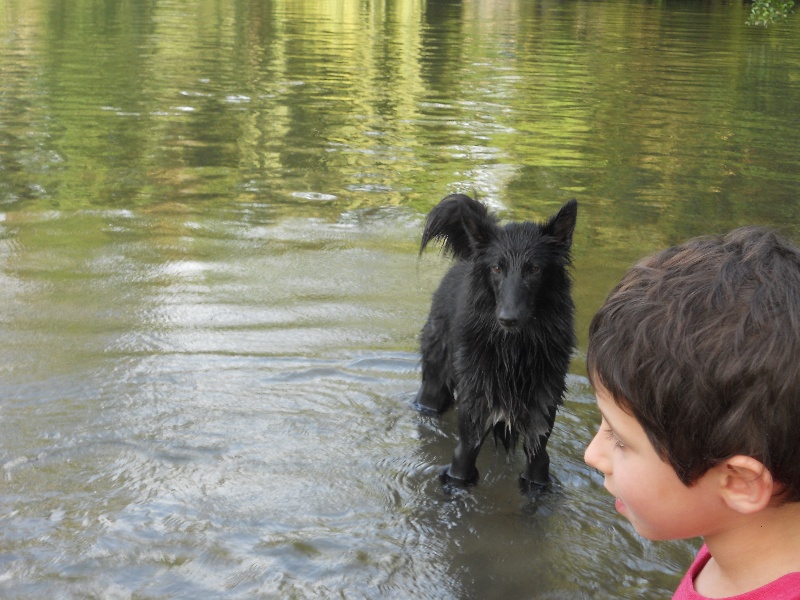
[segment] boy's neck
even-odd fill
[[[745,593],[763,586],[789,573],[800,572],[800,501],[776,507],[771,507],[750,515],[741,515],[731,527],[717,533],[705,536],[704,540],[712,557],[695,579],[695,590],[708,598],[721,598]]]

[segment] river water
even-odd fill
[[[146,0],[4,0],[0,5],[0,593],[3,598],[668,598],[697,548],[698,540],[651,543],[636,536],[581,456],[598,423],[583,361],[589,319],[628,264],[663,245],[749,223],[771,224],[797,239],[800,207],[800,26],[797,15],[767,28],[746,26],[748,7],[735,2],[460,0]],[[524,497],[516,486],[523,459],[485,445],[479,461],[481,483],[467,491],[443,491],[436,474],[449,460],[456,438],[453,414],[433,419],[410,408],[419,382],[417,339],[432,293],[449,263],[433,250],[417,257],[424,215],[444,195],[457,191],[476,195],[507,219],[544,219],[572,196],[580,202],[574,269],[579,347],[571,369],[568,396],[551,439],[553,487],[537,498]]]

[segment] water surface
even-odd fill
[[[581,456],[598,422],[582,363],[588,320],[628,264],[663,245],[749,223],[770,224],[797,238],[800,142],[800,25],[796,17],[766,29],[745,26],[748,8],[734,3],[459,1],[284,1],[8,2],[0,7],[0,593],[10,598],[253,598],[573,598],[669,597],[696,550],[697,540],[653,544],[636,537]],[[436,478],[455,446],[455,421],[419,415],[410,406],[419,382],[417,339],[434,289],[449,263],[433,251],[417,256],[424,215],[443,196],[456,190],[476,195],[507,218],[544,219],[572,196],[580,201],[574,268],[579,347],[572,365],[567,399],[551,439],[553,486],[538,499],[521,496],[516,482],[523,460],[486,445],[479,460],[480,484],[464,493],[444,491]]]

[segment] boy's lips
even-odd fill
[[[626,505],[625,505],[624,501],[617,497],[614,493],[610,488],[607,482],[604,482],[604,486],[611,496],[615,498],[615,507],[618,512],[622,513],[624,510]]]

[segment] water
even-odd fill
[[[282,1],[4,2],[0,8],[0,595],[10,598],[378,598],[668,598],[693,555],[698,540],[651,544],[635,536],[581,456],[598,423],[582,362],[588,319],[627,266],[638,257],[666,244],[748,223],[771,224],[797,238],[800,141],[800,22],[796,17],[767,29],[746,26],[747,6],[718,3],[465,1]],[[409,407],[419,383],[417,336],[446,263],[433,251],[416,256],[425,214],[440,198],[455,190],[475,194],[507,218],[545,218],[572,196],[580,201],[574,268],[579,340],[566,401],[551,439],[553,487],[538,499],[525,498],[516,487],[522,460],[486,445],[479,460],[480,484],[465,493],[446,493],[436,479],[456,443],[454,417],[423,417]]]

